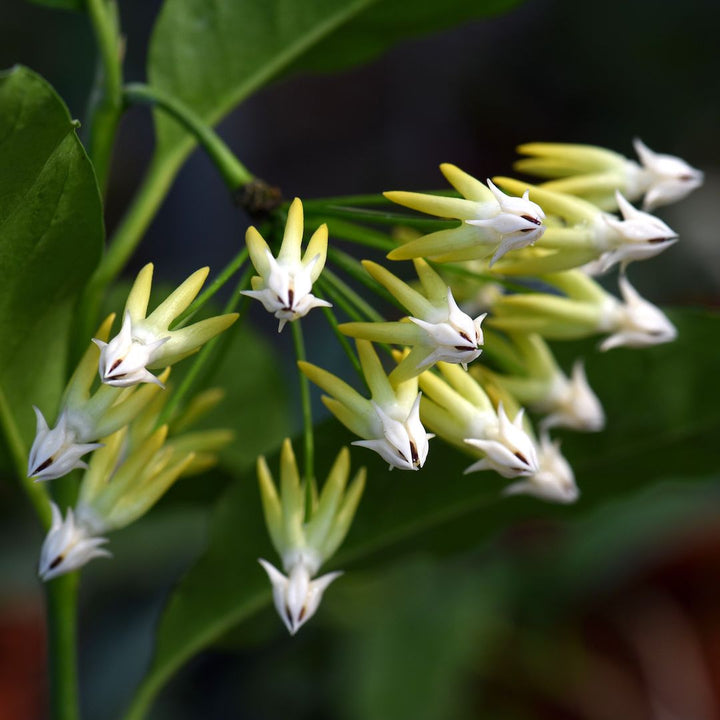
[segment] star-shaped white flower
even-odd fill
[[[466,468],[465,474],[489,468],[507,478],[531,475],[538,471],[538,460],[534,443],[522,426],[524,410],[520,409],[513,422],[509,419],[501,402],[497,411],[497,424],[493,427],[485,427],[484,437],[471,437],[463,439],[465,443],[482,451],[485,457]]]
[[[573,366],[571,380],[566,380],[563,375],[564,382],[560,382],[544,403],[538,403],[538,409],[542,412],[549,412],[541,423],[540,427],[546,429],[554,427],[565,427],[580,431],[591,432],[601,430],[605,423],[605,415],[601,404],[597,396],[589,385],[585,371],[583,362],[579,360]]]
[[[311,293],[313,283],[318,279],[324,267],[327,251],[328,236],[326,224],[317,229],[311,238],[305,252],[301,258],[301,247],[303,232],[303,210],[301,201],[297,197],[290,206],[284,236],[277,259],[273,255],[265,241],[254,227],[249,228],[246,235],[246,241],[252,262],[259,275],[251,279],[252,289],[241,293],[260,301],[268,312],[272,313],[279,321],[278,332],[282,331],[286,323],[305,316],[311,309],[318,307],[330,307],[331,303],[316,297]]]
[[[52,523],[42,546],[38,571],[40,578],[45,582],[58,576],[78,569],[96,557],[111,557],[110,553],[101,546],[107,542],[106,538],[93,535],[88,528],[76,520],[72,508],[68,508],[64,521],[61,512],[55,503],[51,503]]]
[[[55,427],[50,429],[42,413],[38,408],[34,407],[36,418],[36,435],[29,454],[28,465],[28,477],[33,478],[37,481],[45,481],[60,477],[77,468],[86,468],[87,464],[79,458],[100,447],[99,443],[80,442],[80,432],[73,425],[66,410],[62,412]]]

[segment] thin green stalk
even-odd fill
[[[242,266],[248,257],[248,252],[247,248],[243,248],[226,266],[221,272],[213,281],[195,300],[184,312],[179,315],[172,327],[173,330],[181,328],[221,289]]]
[[[314,467],[314,433],[310,389],[310,383],[307,377],[298,368],[298,373],[303,420],[304,460],[304,476],[307,495],[306,508],[312,508],[314,504],[314,499],[317,495]],[[305,347],[300,321],[293,321],[291,325],[296,361],[301,362],[306,361]]]
[[[80,716],[79,708],[77,666],[77,601],[79,573],[73,572],[51,580],[46,585],[46,604],[50,682],[51,720],[79,720]]]
[[[194,362],[178,387],[164,408],[157,422],[158,427],[168,422],[195,384],[202,372],[213,357],[217,344],[225,339],[222,335],[212,339],[200,350]],[[249,285],[250,278],[255,268],[249,267],[242,275],[231,297],[226,304],[222,314],[234,312],[243,298],[239,293]]]
[[[456,275],[488,283],[496,283],[506,288],[518,293],[524,293],[533,292],[533,289],[519,283],[506,280],[503,276],[487,273],[482,273],[476,272],[464,267],[450,263],[444,263],[440,264],[429,261],[429,263],[435,270],[441,274],[446,271]]]
[[[328,219],[321,215],[315,216],[306,211],[306,223],[310,229],[325,223],[329,224],[331,236],[337,238],[372,248],[388,251],[394,250],[397,246],[386,234],[373,229],[340,219]]]
[[[255,179],[215,131],[193,111],[176,98],[170,96],[155,88],[139,83],[125,85],[123,97],[127,104],[144,104],[156,106],[179,122],[187,130],[192,134],[216,166],[230,191],[235,191]]]
[[[440,230],[449,229],[457,225],[457,221],[432,219],[413,216],[403,213],[373,210],[358,208],[327,205],[322,208],[322,216],[342,218],[349,220],[356,220],[368,223],[387,224],[398,226],[414,227],[429,232]]]
[[[359,195],[339,196],[326,198],[303,200],[304,208],[308,208],[321,211],[328,206],[370,206],[381,205],[391,206],[394,205],[381,194],[363,194]]]
[[[353,278],[359,282],[385,301],[397,307],[405,313],[406,311],[402,304],[390,293],[367,273],[361,263],[349,254],[335,248],[328,248],[328,255],[329,260]]]
[[[46,531],[51,525],[51,513],[48,493],[45,485],[38,483],[27,477],[27,462],[28,452],[23,441],[3,389],[0,386],[0,422],[17,476],[30,501],[33,506],[42,525]]]
[[[344,351],[358,374],[362,377],[362,371],[360,363],[349,342],[347,336],[340,332],[338,321],[331,307],[323,307],[322,310],[330,326]],[[327,299],[322,291],[318,290],[317,285],[313,292],[319,299]]]
[[[352,306],[352,304],[345,299],[328,280],[321,276],[315,283],[314,288],[320,288],[321,292],[326,295],[333,305],[339,307],[352,321],[364,321],[365,317]],[[323,272],[324,276],[327,272],[327,268]]]
[[[104,196],[106,190],[118,122],[122,113],[122,42],[120,34],[118,9],[115,0],[87,0],[87,9],[92,23],[99,52],[99,64],[95,85],[91,97],[88,116],[89,136],[88,148],[101,192]]]
[[[326,267],[323,271],[323,278],[331,285],[364,315],[367,320],[382,322],[384,318],[376,310],[342,280]]]

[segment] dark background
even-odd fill
[[[591,561],[579,566],[567,606],[543,600],[540,589],[554,582],[555,552],[570,562],[566,532],[573,542],[630,532],[646,505],[641,498],[620,518],[610,509],[572,531],[542,524],[512,530],[492,548],[451,559],[411,558],[372,577],[347,578],[312,625],[290,644],[269,618],[253,638],[228,638],[224,649],[194,662],[157,708],[156,718],[428,718],[708,720],[720,717],[716,688],[720,674],[720,616],[717,612],[718,497],[710,483],[691,512],[663,522],[621,550],[622,562],[600,540]],[[717,306],[720,295],[719,121],[720,113],[718,33],[720,4],[713,0],[612,0],[592,3],[573,0],[531,0],[508,15],[403,43],[370,64],[338,75],[283,77],[246,102],[221,124],[220,132],[251,171],[282,188],[286,196],[319,197],[328,195],[444,187],[437,164],[451,161],[479,177],[510,173],[516,144],[535,140],[589,142],[632,155],[631,140],[636,134],[655,150],[679,155],[706,173],[706,185],[681,204],[660,212],[682,240],[661,257],[633,271],[633,281],[643,294],[661,304]],[[147,661],[151,628],[168,586],[202,545],[204,528],[200,515],[182,506],[113,540],[114,562],[88,571],[84,597],[81,655],[84,703],[90,720],[116,717]],[[44,701],[42,603],[33,574],[39,540],[18,497],[0,490],[0,719],[41,718]],[[128,276],[148,260],[158,261],[159,277],[176,281],[203,263],[218,269],[239,250],[248,220],[233,204],[212,165],[196,151],[180,174],[128,271]],[[74,116],[82,117],[93,74],[91,32],[83,15],[55,11],[14,0],[3,0],[0,25],[0,68],[22,62],[45,76],[66,100]],[[122,121],[110,186],[107,225],[111,232],[137,186],[153,147],[148,109],[135,108]],[[144,80],[145,47],[159,1],[127,0],[120,5],[127,42],[126,80]],[[497,607],[509,596],[520,597],[512,622]],[[591,590],[599,575],[603,580],[602,603]],[[533,584],[533,567],[548,573]]]

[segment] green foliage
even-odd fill
[[[572,351],[585,350],[589,375],[605,405],[609,421],[606,432],[566,442],[566,453],[574,466],[584,496],[573,509],[545,504],[529,498],[500,499],[501,481],[495,476],[461,475],[469,460],[435,439],[423,473],[388,473],[386,466],[370,453],[354,452],[354,467],[368,465],[368,487],[347,541],[331,565],[346,569],[384,561],[407,549],[446,552],[475,546],[498,531],[526,517],[576,515],[680,472],[689,481],[704,479],[717,463],[713,440],[720,428],[720,386],[708,381],[716,358],[703,352],[720,328],[720,317],[698,311],[674,312],[681,341],[640,351],[614,351],[599,356],[591,343],[576,344]],[[246,473],[231,485],[219,501],[212,516],[209,549],[185,577],[170,600],[159,627],[156,656],[130,717],[140,717],[156,692],[184,661],[271,602],[267,580],[256,562],[258,555],[274,558],[258,509],[260,501],[254,473]],[[350,437],[335,423],[326,423],[318,432],[318,457],[329,457]]]
[[[65,382],[68,331],[74,302],[100,257],[104,232],[101,203],[92,167],[76,134],[77,124],[72,120],[64,103],[45,81],[27,68],[17,67],[0,75],[0,165],[0,276],[4,280],[0,303],[0,382],[24,438],[30,440],[34,431],[34,419],[30,404],[39,405],[51,418]]]
[[[77,11],[84,11],[86,3],[85,0],[28,0],[34,4],[46,6],[52,8]]]

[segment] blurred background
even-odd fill
[[[689,487],[680,477],[652,474],[641,493],[546,517],[529,501],[525,520],[460,553],[405,552],[399,559],[358,569],[333,586],[314,621],[291,642],[270,610],[191,663],[161,697],[152,718],[337,718],[341,720],[435,720],[471,718],[514,720],[712,720],[720,717],[720,485],[709,469]],[[720,296],[720,182],[719,3],[713,0],[610,0],[594,3],[565,0],[530,0],[504,16],[402,43],[371,63],[334,75],[302,75],[279,79],[247,101],[221,124],[219,131],[251,171],[283,189],[286,196],[316,197],[387,190],[443,188],[438,163],[452,162],[478,177],[511,173],[516,144],[537,140],[593,143],[632,155],[632,138],[638,135],[654,150],[679,155],[706,173],[705,186],[679,205],[658,212],[681,236],[681,242],[651,263],[631,270],[640,293],[661,305],[717,307]],[[149,660],[154,625],[169,589],[205,544],[208,506],[226,480],[221,472],[206,479],[202,488],[176,493],[151,517],[113,537],[114,561],[92,563],[84,575],[80,655],[84,710],[90,720],[116,719]],[[34,575],[40,537],[22,497],[5,481],[0,490],[0,720],[35,720],[45,713],[43,599]],[[232,204],[216,172],[200,151],[192,154],[128,270],[128,278],[147,261],[157,261],[157,276],[170,283],[203,264],[219,269],[237,252],[250,219]],[[85,17],[12,0],[3,0],[0,30],[0,68],[22,62],[46,77],[66,100],[74,116],[82,118],[93,74],[91,33]],[[114,228],[138,185],[152,150],[152,124],[147,108],[133,108],[122,121],[110,186],[107,227]],[[254,307],[250,321],[287,361],[277,368],[278,399],[265,434],[234,449],[227,468],[273,446],[292,426],[281,403],[292,360],[289,337],[278,338]],[[122,0],[120,9],[127,40],[126,79],[145,81],[145,52],[159,0]],[[720,362],[717,340],[694,351]],[[230,390],[238,402],[249,404],[246,384]],[[718,428],[717,413],[702,428],[707,435]],[[260,368],[264,357],[259,349],[248,362]],[[636,472],[643,473],[642,457],[634,458]]]

